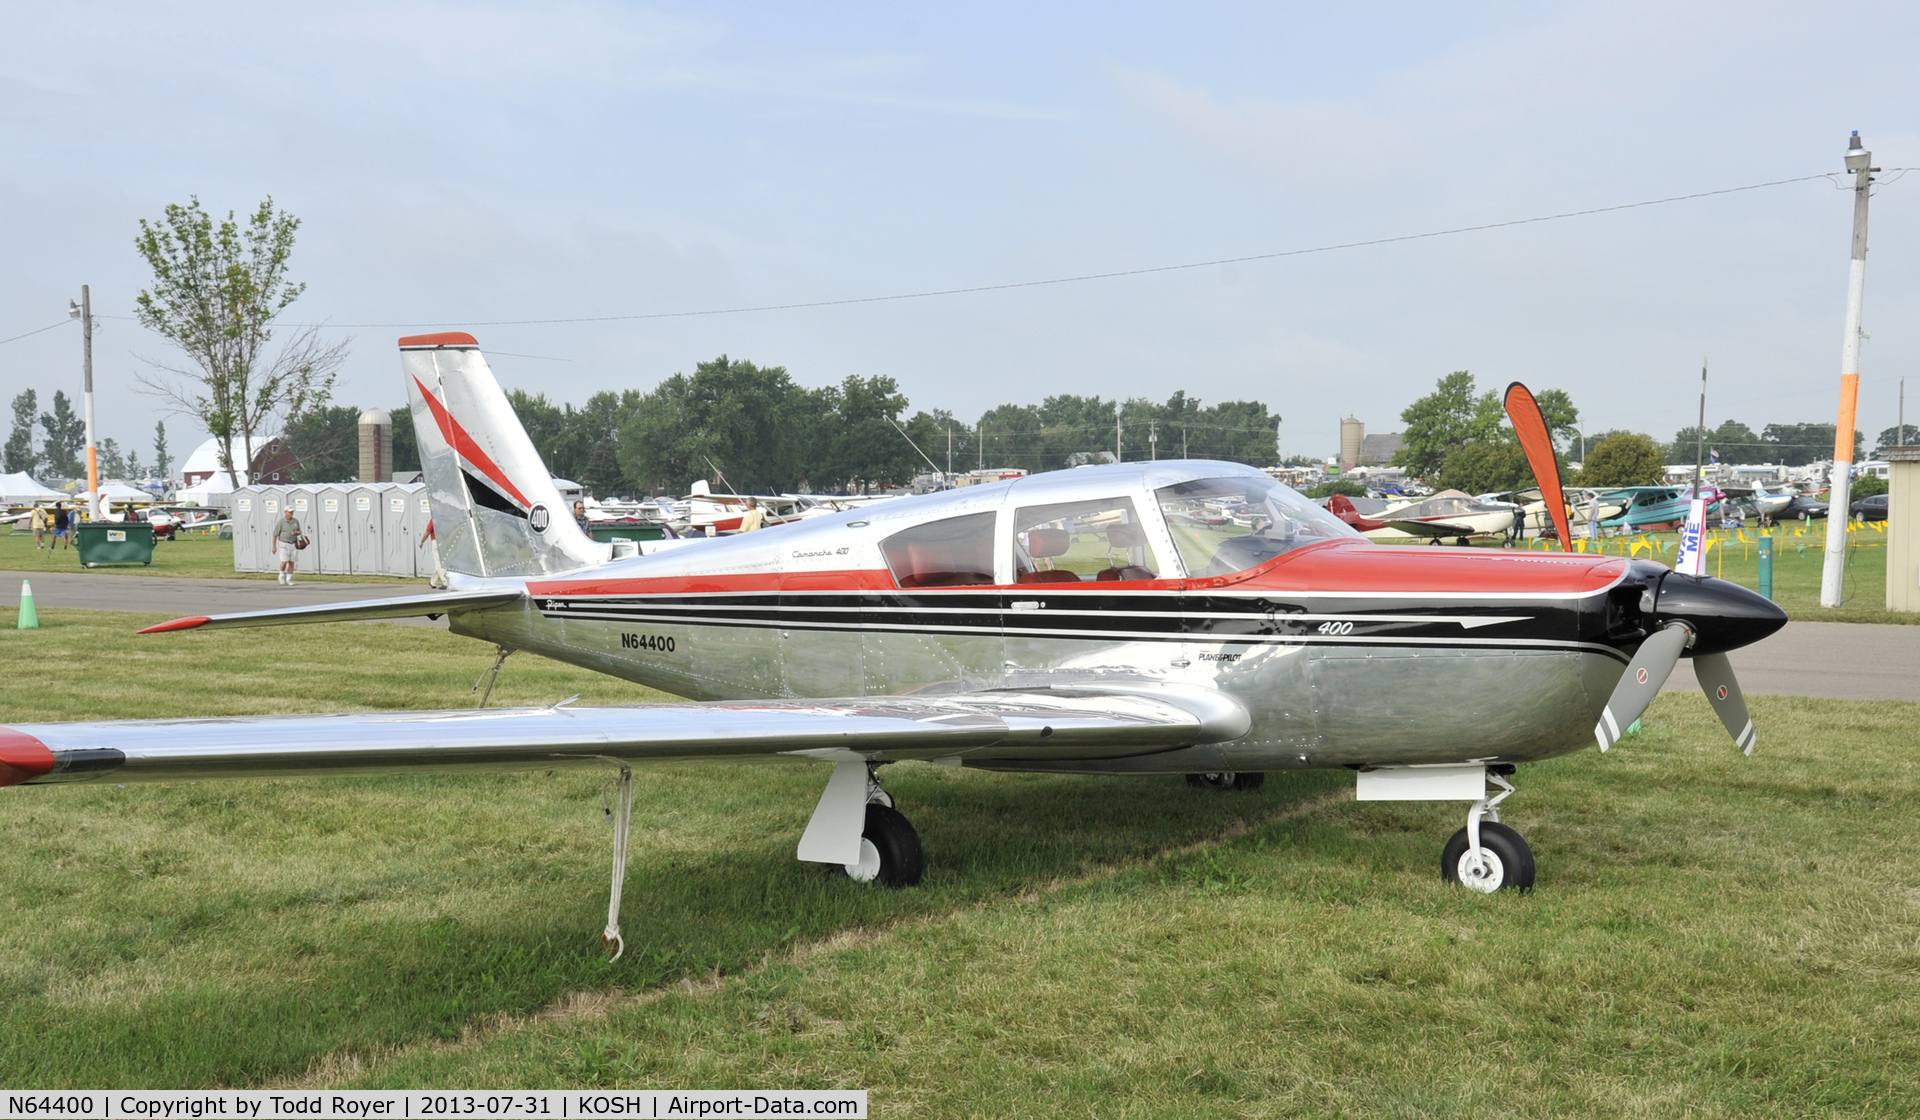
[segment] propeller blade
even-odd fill
[[[1602,752],[1607,751],[1649,706],[1672,672],[1684,647],[1691,630],[1683,624],[1672,622],[1644,641],[1625,671],[1608,701],[1595,728],[1595,734]]]
[[[1532,394],[1522,383],[1514,382],[1507,387],[1504,400],[1507,413],[1542,493],[1544,503],[1552,517],[1562,551],[1570,548],[1568,517],[1551,436],[1543,416]]]
[[[1755,746],[1755,732],[1742,694],[1727,654],[1721,652],[1696,656],[1693,660],[1696,677],[1714,710],[1743,753],[1750,756]]]

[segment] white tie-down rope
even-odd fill
[[[630,767],[622,765],[617,782],[615,829],[611,889],[607,924],[603,933],[603,945],[610,953],[610,961],[619,959],[624,953],[624,939],[618,926],[627,861],[629,831],[632,801],[632,773]]]

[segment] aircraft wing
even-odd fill
[[[157,624],[138,632],[144,634],[194,629],[218,629],[351,621],[366,621],[413,617],[438,617],[452,609],[469,609],[506,604],[522,599],[524,594],[520,589],[447,592],[216,615],[183,617]]]
[[[1251,725],[1239,703],[1212,689],[1190,686],[1116,683],[1095,687],[981,691],[947,696],[687,703],[585,708],[556,707],[210,719],[97,721],[0,726],[0,785],[96,780],[114,782],[425,771],[548,768],[571,764],[636,763],[718,757],[785,756],[831,762],[942,759],[984,761],[1115,758],[1239,738]]]

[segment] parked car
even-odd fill
[[[1888,494],[1878,494],[1853,502],[1850,508],[1854,518],[1864,521],[1883,521],[1887,519],[1888,503]]]
[[[1796,496],[1786,509],[1776,516],[1776,520],[1801,520],[1824,519],[1828,513],[1828,503],[1803,496]]]

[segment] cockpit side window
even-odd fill
[[[1244,570],[1298,547],[1333,540],[1358,538],[1355,530],[1304,497],[1276,481],[1256,475],[1195,480],[1158,489],[1155,495],[1189,577],[1217,577]]]
[[[1015,515],[1013,546],[1015,580],[1019,584],[1149,580],[1158,578],[1160,565],[1132,500],[1126,496],[1018,508]]]
[[[993,584],[993,542],[996,514],[990,511],[934,521],[906,529],[887,537],[881,544],[882,553],[898,586],[903,589],[987,585]]]

